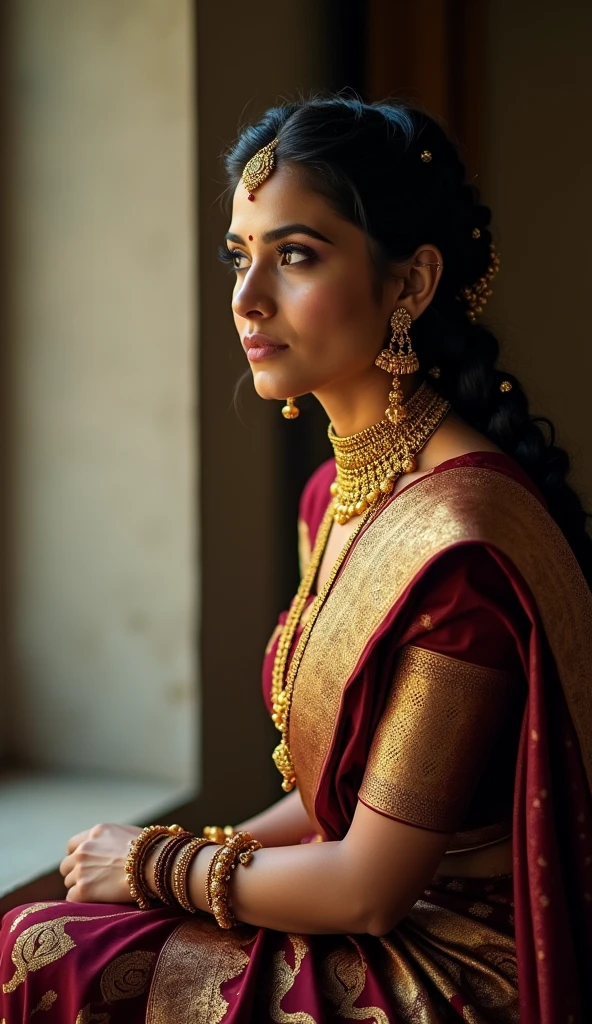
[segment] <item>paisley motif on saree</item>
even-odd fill
[[[14,966],[14,972],[11,978],[2,985],[2,993],[7,994],[14,992],[26,979],[29,973],[39,970],[61,959],[77,945],[66,930],[66,925],[75,922],[98,920],[95,916],[87,917],[76,915],[63,915],[53,919],[32,924],[22,931],[14,942],[11,954],[11,959]],[[35,905],[33,911],[44,909],[51,904]],[[20,920],[24,919],[22,914]]]
[[[148,991],[158,954],[170,932],[178,925],[178,918],[169,909],[156,909],[143,913],[127,905],[87,904],[54,901],[33,904],[7,912],[0,927],[0,1020],[4,1017],[9,1022],[47,1019],[62,1024],[143,1024]]]

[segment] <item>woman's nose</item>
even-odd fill
[[[266,318],[273,316],[276,311],[276,304],[274,298],[264,286],[262,276],[255,273],[252,266],[246,273],[242,282],[235,290],[232,301],[232,309],[235,315],[247,319],[251,319],[255,317]]]

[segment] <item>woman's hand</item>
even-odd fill
[[[131,902],[125,871],[125,865],[131,841],[137,837],[142,830],[135,826],[123,826],[111,824],[99,824],[72,837],[67,844],[67,855],[62,862],[59,870],[64,877],[65,885],[68,890],[66,900],[74,902],[100,902],[123,903]]]

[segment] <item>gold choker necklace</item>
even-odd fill
[[[451,405],[424,382],[405,404],[407,416],[396,425],[385,419],[349,437],[337,437],[330,422],[327,432],[335,453],[337,476],[330,489],[334,499],[334,520],[341,526],[354,516],[360,515],[378,502],[381,497],[392,492],[396,480],[401,474],[414,472],[417,468],[416,456],[443,420]]]

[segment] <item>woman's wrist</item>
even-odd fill
[[[220,847],[216,845],[209,845],[198,852],[191,866],[188,881],[188,893],[191,903],[196,909],[207,913],[211,913],[205,897],[205,885],[209,863],[213,856]],[[155,867],[160,853],[171,837],[164,837],[150,852],[145,865],[145,883],[154,900],[158,898],[155,882]],[[172,868],[173,872],[184,851],[180,850],[175,857]]]
[[[154,825],[146,827],[131,844],[125,868],[131,895],[141,909],[149,909],[156,901],[171,907],[176,906],[190,913],[198,911],[211,913],[220,927],[227,930],[237,924],[232,909],[230,883],[235,869],[241,865],[245,867],[252,861],[254,855],[263,845],[248,832],[211,828],[204,830],[207,834],[199,838],[177,825],[169,826]],[[215,843],[210,837],[214,832],[226,837],[224,842]]]

